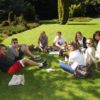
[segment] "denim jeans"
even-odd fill
[[[70,65],[66,64],[61,62],[60,65],[60,67],[64,69],[64,70],[69,72],[73,74],[74,72],[74,71],[71,67]]]

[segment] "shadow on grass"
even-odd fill
[[[98,25],[95,23],[69,23],[66,25]]]
[[[0,72],[0,100],[87,100],[85,99],[89,100],[93,98],[95,99],[93,100],[100,100],[97,98],[100,98],[99,93],[100,95],[100,84],[99,86],[100,80],[100,74],[98,74],[95,72],[91,78],[83,79],[76,79],[73,75],[66,72],[59,68],[57,60],[59,57],[58,55],[54,56],[55,55],[50,55],[41,53],[41,57],[44,59],[47,59],[49,63],[49,67],[51,67],[57,69],[57,71],[48,73],[45,68],[41,69],[40,69],[37,67],[36,66],[32,68],[33,67],[28,68],[28,67],[16,74],[24,74],[25,76],[25,85],[23,86],[14,86],[8,87],[8,85],[7,85],[12,76],[13,75],[8,75],[4,73]]]
[[[57,20],[44,20],[39,22],[42,24],[57,24]]]

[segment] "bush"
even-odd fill
[[[69,8],[69,17],[76,17],[83,16],[83,13],[81,12],[83,12],[80,4],[72,4]]]
[[[3,21],[1,24],[1,26],[10,26],[10,25],[9,21]]]

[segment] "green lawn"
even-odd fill
[[[44,69],[39,69],[39,68],[35,66],[34,68],[28,68],[28,67],[16,74],[24,74],[25,76],[25,85],[23,86],[13,86],[9,87],[8,84],[9,80],[11,79],[12,75],[8,75],[4,73],[0,72],[0,100],[100,100],[100,74],[99,74],[94,71],[93,75],[91,78],[87,79],[77,79],[73,77],[74,76],[66,72],[59,68],[59,65],[57,59],[59,59],[59,56],[55,55],[56,56],[42,53],[40,53],[42,58],[44,59],[48,59],[49,65],[49,67],[57,69],[57,71],[49,73],[46,72],[46,68]],[[92,35],[96,30],[100,30],[100,19],[93,19],[92,21],[88,22],[68,22],[68,24],[66,25],[59,25],[51,22],[45,23],[38,27],[31,30],[29,30],[20,34],[14,35],[13,37],[17,37],[18,38],[20,43],[33,44],[37,45],[37,40],[40,32],[44,30],[45,30],[49,38],[49,45],[51,45],[55,36],[55,33],[60,30],[67,41],[68,42],[74,40],[75,33],[78,31],[81,31],[85,37],[92,37]],[[7,38],[3,43],[7,45],[10,43],[12,37],[11,37]],[[34,54],[38,54],[38,52],[34,52]]]

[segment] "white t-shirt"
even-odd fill
[[[100,58],[100,40],[99,40],[96,50],[96,57],[99,58]]]
[[[54,42],[56,44],[62,45],[65,44],[66,41],[65,40],[62,36],[60,39],[57,35],[57,37],[55,37]]]
[[[92,64],[94,62],[95,64],[96,60],[95,53],[95,48],[93,47],[88,47],[85,52],[84,57],[85,57],[85,61],[86,65],[88,64]]]
[[[78,41],[81,47],[82,45],[83,47],[83,38],[80,40],[79,38]]]
[[[84,56],[79,50],[74,50],[76,51],[71,51],[73,52],[69,53],[69,62],[72,62],[71,67],[74,71],[75,69],[78,65],[83,65],[84,66],[85,65],[85,61]]]

